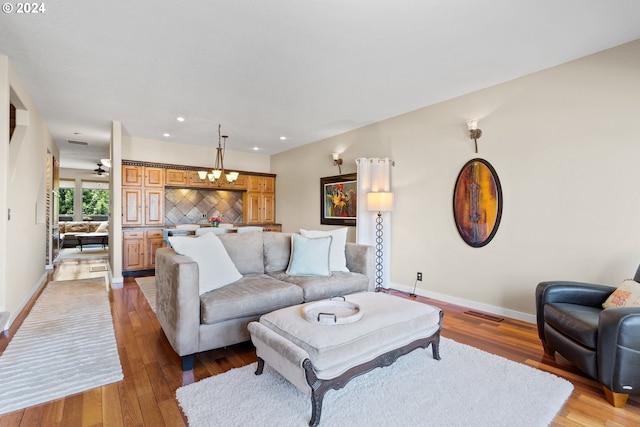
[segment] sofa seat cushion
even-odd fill
[[[367,290],[369,281],[366,275],[353,272],[332,272],[330,276],[298,276],[290,275],[283,271],[269,273],[269,275],[278,280],[296,285],[303,290],[304,301],[315,301],[321,299],[325,299],[334,296],[344,295]]]
[[[581,305],[566,303],[551,303],[544,306],[544,314],[545,322],[557,330],[564,335],[571,338],[582,345],[591,349],[596,349],[597,345],[597,336],[599,317],[602,309],[597,307],[581,306]]]
[[[231,319],[267,313],[274,310],[293,305],[303,303],[303,293],[301,289],[293,284],[279,281],[265,274],[246,275],[238,281],[231,284],[206,293],[200,296],[201,312],[201,323],[211,324]]]

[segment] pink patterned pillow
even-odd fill
[[[627,279],[611,294],[603,304],[603,308],[632,307],[640,307],[640,283],[630,279]]]

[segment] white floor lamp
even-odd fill
[[[378,211],[376,222],[376,281],[375,290],[376,292],[384,290],[383,283],[383,225],[382,212],[388,212],[393,210],[393,192],[369,192],[367,195],[367,209],[370,211]]]

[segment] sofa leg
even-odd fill
[[[625,405],[629,396],[628,394],[618,393],[612,391],[604,385],[603,387],[606,399],[610,404],[617,408],[623,408]]]
[[[195,354],[190,354],[192,355],[183,356],[181,357],[182,361],[182,370],[185,371],[189,371],[194,369],[195,358]]]
[[[542,341],[543,349],[545,354],[550,356],[553,357],[555,356],[555,351],[549,344],[544,341]]]

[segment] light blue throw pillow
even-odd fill
[[[330,252],[332,237],[330,236],[315,238],[307,238],[297,234],[292,234],[291,247],[291,255],[288,267],[286,273],[292,275],[308,275],[331,276],[330,263]]]

